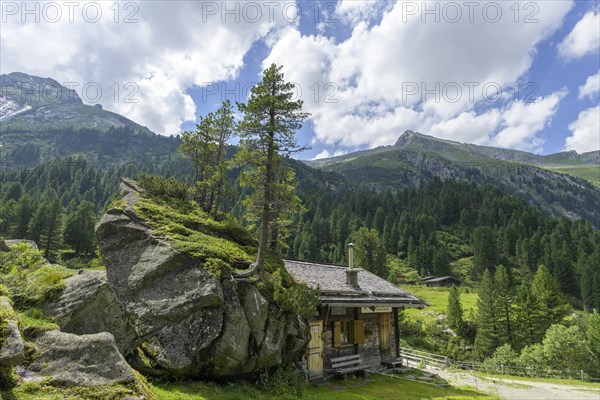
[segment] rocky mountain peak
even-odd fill
[[[27,106],[34,108],[45,105],[56,104],[72,104],[79,105],[84,104],[78,95],[75,90],[69,88],[50,78],[44,78],[20,72],[14,72],[12,73],[0,75],[0,96],[7,100],[18,104],[22,106]]]

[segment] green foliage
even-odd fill
[[[537,375],[538,373],[546,368],[546,364],[544,356],[544,346],[540,343],[535,343],[537,344],[530,345],[522,349],[518,362],[520,366],[524,368],[527,373],[531,375]]]
[[[230,101],[226,100],[215,113],[209,113],[204,117],[200,117],[200,121],[195,132],[182,132],[182,143],[178,151],[191,161],[194,169],[194,179],[195,199],[205,212],[214,212],[214,216],[218,212],[223,193],[223,188],[225,184],[227,163],[225,159],[225,153],[228,140],[233,136],[236,127],[233,109]]]
[[[353,232],[348,240],[353,242],[355,250],[355,266],[361,267],[382,277],[387,277],[388,270],[387,269],[385,247],[376,229],[367,229],[366,227],[362,227],[357,231]]]
[[[594,313],[589,314],[587,321],[587,333],[588,347],[590,354],[590,363],[588,369],[589,373],[597,373],[600,369],[600,316],[597,311],[592,312]]]
[[[183,200],[187,200],[189,189],[187,184],[173,177],[165,178],[160,176],[143,173],[138,178],[139,185],[154,196],[163,196]]]
[[[21,308],[33,306],[46,303],[57,298],[65,286],[64,279],[74,274],[75,272],[59,265],[51,265],[46,263],[40,251],[31,249],[25,244],[21,244],[8,253],[0,253],[4,272],[0,277],[0,283],[6,285],[10,296],[16,307]]]
[[[539,303],[542,311],[546,316],[545,322],[546,322],[545,330],[552,324],[560,322],[564,316],[570,312],[571,308],[567,303],[555,279],[544,266],[540,266],[537,271],[532,282],[531,289],[533,294]]]
[[[498,252],[496,246],[496,236],[494,230],[487,226],[482,226],[474,229],[472,236],[472,242],[474,258],[474,266],[476,269],[476,274],[479,274],[487,269],[492,271],[493,273],[498,261]]]
[[[73,248],[75,252],[75,256],[84,255],[89,255],[94,253],[96,248],[95,237],[95,233],[94,229],[97,221],[92,203],[88,201],[82,201],[77,207],[75,212],[68,216],[64,233],[65,243]]]
[[[484,365],[487,367],[499,372],[503,372],[504,368],[508,372],[512,368],[517,366],[519,357],[517,353],[513,350],[510,344],[506,343],[495,350],[492,357],[485,360]]]
[[[283,163],[283,156],[301,150],[295,139],[295,131],[301,128],[303,121],[310,115],[302,112],[302,101],[294,101],[294,83],[285,82],[281,68],[273,64],[263,72],[262,80],[252,88],[246,104],[238,103],[238,109],[244,116],[239,126],[242,150],[237,155],[237,162],[245,167],[240,176],[240,185],[254,190],[245,202],[248,212],[260,223],[259,234],[259,245],[256,265],[260,273],[262,272],[268,247],[272,253],[278,251],[279,235],[290,219],[280,217],[292,211],[298,211],[299,202],[293,191],[296,185],[293,174]]]
[[[464,335],[463,328],[464,328],[463,311],[460,299],[460,292],[457,286],[453,286],[450,290],[448,299],[446,315],[446,319],[449,326],[457,335],[462,336]]]
[[[515,348],[520,349],[524,347],[542,341],[547,326],[546,323],[547,316],[540,302],[531,289],[531,285],[525,281],[518,289],[514,304],[515,326],[514,332],[515,334]]]
[[[185,201],[171,198],[167,199],[163,198],[145,196],[133,206],[144,218],[148,224],[158,236],[170,239],[174,248],[198,258],[203,261],[213,259],[208,267],[212,268],[216,266],[215,258],[224,262],[230,267],[234,268],[248,265],[252,259],[254,240],[232,218],[227,216],[220,221],[215,220],[206,213],[197,207],[193,201]]]
[[[478,311],[477,318],[477,333],[475,341],[475,348],[480,357],[491,354],[495,350],[498,345],[498,330],[496,318],[497,318],[497,308],[494,278],[489,270],[485,270],[479,289],[479,296],[477,306]]]
[[[515,321],[513,305],[514,305],[514,301],[513,291],[507,269],[503,266],[499,264],[494,275],[496,314],[495,318],[497,322],[497,336],[499,344],[514,344],[514,339]]]
[[[262,373],[259,378],[259,386],[274,396],[283,400],[285,399],[294,400],[303,397],[305,388],[305,375],[298,367],[291,365],[283,365],[269,371]]]
[[[41,203],[40,207],[37,209],[29,223],[28,234],[34,241],[38,243],[39,248],[43,251],[44,257],[52,261],[56,260],[58,256],[58,251],[62,246],[64,227],[64,218],[63,209],[57,196],[52,194],[46,201]]]
[[[59,326],[52,318],[45,316],[41,310],[36,308],[30,308],[18,314],[19,329],[27,340],[32,340],[39,336],[42,333],[47,331],[59,329]]]
[[[266,273],[257,285],[262,294],[268,299],[273,301],[285,312],[287,311],[295,314],[307,316],[313,313],[319,303],[318,291],[310,289],[304,284],[294,282],[292,278],[282,265],[274,260],[270,259],[267,263]]]
[[[577,326],[567,327],[562,325],[554,324],[546,332],[543,342],[543,346],[544,360],[549,368],[557,370],[568,370],[576,372],[586,368],[589,363],[586,339]]]
[[[396,284],[411,283],[417,283],[420,277],[417,271],[409,266],[407,262],[397,257],[392,255],[388,255],[386,263],[389,271],[387,279],[389,281]]]

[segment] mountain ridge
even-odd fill
[[[314,160],[310,160],[304,161],[311,166],[321,166],[338,162],[358,156],[373,154],[400,148],[404,149],[417,147],[426,150],[432,150],[436,144],[447,148],[452,147],[456,150],[473,152],[478,155],[487,157],[498,160],[511,161],[515,161],[546,166],[561,165],[569,163],[576,164],[596,164],[600,163],[600,151],[585,152],[580,154],[575,151],[570,151],[554,153],[546,155],[539,155],[525,151],[472,144],[434,137],[410,130],[406,130],[397,140],[393,145],[381,146],[376,148],[349,153],[344,155]]]
[[[40,131],[49,129],[66,128],[82,129],[80,128],[97,129],[105,131],[111,128],[117,128],[128,127],[138,132],[152,134],[149,129],[119,114],[110,111],[104,110],[100,104],[92,105],[85,104],[76,92],[51,78],[44,78],[19,72],[0,75],[0,120],[2,124],[0,131],[15,129],[29,131]]]

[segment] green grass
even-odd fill
[[[422,310],[414,308],[407,308],[405,311],[406,316],[416,320],[420,320],[426,323],[436,320],[438,315],[445,314],[446,310],[449,292],[450,288],[431,288],[420,285],[403,285],[402,288],[424,300],[432,304]],[[463,314],[466,319],[472,310],[474,314],[477,309],[477,300],[478,296],[475,288],[461,287],[461,302],[463,309]]]
[[[15,400],[80,400],[84,399],[89,400],[116,400],[121,399],[127,396],[134,396],[140,393],[139,389],[133,384],[127,385],[107,385],[96,387],[79,387],[77,386],[65,388],[52,386],[44,382],[40,383],[27,383],[19,385],[7,391],[0,391],[0,399]]]
[[[32,340],[44,332],[59,329],[59,326],[52,318],[45,316],[41,310],[34,308],[30,308],[23,312],[18,312],[19,329],[24,335],[26,339]]]
[[[587,180],[595,185],[600,186],[600,166],[586,165],[563,166],[547,166],[543,168],[556,172],[573,175]]]
[[[400,400],[445,399],[450,400],[491,399],[495,397],[479,394],[475,390],[452,387],[439,387],[423,383],[371,374],[368,379],[354,379],[343,381],[331,381],[322,386],[308,385],[302,398],[306,400]],[[221,386],[210,383],[190,382],[184,383],[154,384],[153,388],[159,400],[237,400],[248,399],[257,400],[278,399],[270,393],[249,385],[239,385]]]

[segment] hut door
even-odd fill
[[[323,375],[323,348],[322,333],[323,323],[320,321],[310,321],[310,328],[311,338],[308,347],[308,365],[309,379],[320,377]]]

